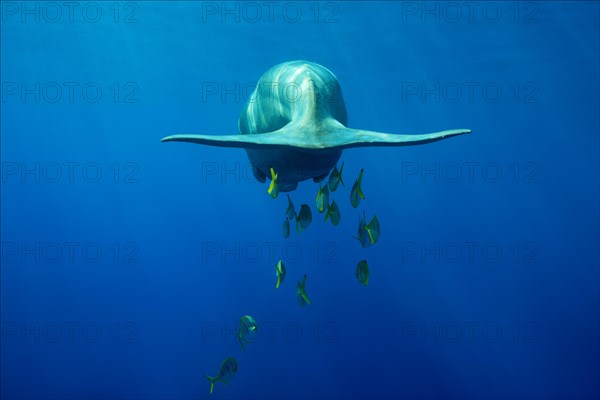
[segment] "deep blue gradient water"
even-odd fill
[[[55,3],[2,1],[1,46],[1,189],[1,399],[209,399],[207,374],[214,376],[225,357],[236,357],[240,367],[230,384],[216,383],[213,399],[590,399],[600,397],[599,296],[599,2],[461,3],[381,2],[302,3],[138,2]],[[473,134],[416,147],[351,149],[343,152],[345,186],[331,195],[340,205],[342,221],[338,228],[324,222],[313,206],[319,185],[304,181],[291,196],[297,208],[304,202],[313,208],[313,224],[304,232],[283,240],[281,230],[287,199],[283,194],[273,201],[251,174],[244,150],[159,142],[162,137],[176,133],[236,134],[238,114],[257,80],[272,65],[295,59],[311,60],[329,68],[340,79],[351,127],[394,133],[424,133],[456,128],[472,128]],[[362,210],[381,221],[380,242],[364,250],[354,238]],[[236,324],[244,314],[256,318],[259,336],[243,352],[235,336]],[[365,199],[356,210],[348,202],[350,187],[363,167]],[[296,283],[306,274],[311,305],[301,308],[296,301]],[[361,258],[368,259],[371,272],[367,288],[357,282],[354,269]],[[288,274],[280,289],[275,289],[275,263],[283,258]]]

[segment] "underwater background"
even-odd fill
[[[1,2],[1,160],[1,398],[8,399],[590,399],[600,397],[599,300],[599,2],[204,2]],[[159,141],[174,133],[236,134],[238,115],[260,76],[273,65],[298,58],[319,63],[334,72],[342,87],[351,127],[391,133],[425,133],[458,128],[472,128],[473,133],[422,146],[348,149],[342,153],[344,186],[332,194],[341,210],[341,224],[335,228],[314,210],[318,184],[306,180],[290,195],[297,209],[304,202],[313,208],[313,223],[303,233],[281,237],[287,199],[283,193],[274,200],[253,176],[244,150]],[[355,238],[361,212],[380,220],[381,238],[365,250]],[[211,397],[205,375],[214,376],[225,358],[234,356],[240,366],[230,384],[217,383]],[[258,321],[257,334],[243,352],[236,337],[237,323],[246,314]],[[365,198],[357,209],[350,207],[349,190],[362,167]],[[366,288],[357,281],[354,270],[360,259],[367,259],[371,273]],[[296,285],[306,273],[310,306],[298,307]],[[281,258],[287,269],[286,281],[276,290],[275,265]]]

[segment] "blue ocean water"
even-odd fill
[[[598,2],[254,2],[1,2],[1,244],[1,398],[10,399],[590,399],[600,397],[599,296],[599,55],[600,7]],[[324,224],[314,205],[318,185],[307,180],[291,196],[297,208],[304,202],[313,208],[313,222],[308,229],[285,240],[280,232],[288,199],[282,193],[275,201],[252,175],[244,150],[159,141],[173,133],[235,134],[240,111],[259,77],[273,65],[300,58],[329,67],[341,84],[351,127],[391,133],[425,133],[457,128],[471,128],[474,133],[422,146],[344,150],[344,186],[331,195],[341,207],[341,225]],[[382,222],[380,241],[364,250],[354,238],[362,211]],[[228,385],[217,383],[211,397],[205,374],[215,376],[223,359],[235,357],[240,367]],[[239,318],[250,314],[258,323],[257,335],[243,352],[235,334]],[[349,190],[362,167],[365,198],[356,210],[349,205]],[[298,307],[295,286],[305,273],[311,305]],[[355,266],[367,258],[371,272],[366,288],[356,281]],[[282,258],[288,275],[276,290],[275,263]]]

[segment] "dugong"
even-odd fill
[[[244,148],[247,152],[254,175],[258,181],[265,182],[271,167],[278,174],[279,191],[286,192],[295,190],[299,182],[312,178],[316,182],[323,180],[340,159],[343,149],[356,147],[379,146],[402,146],[423,144],[462,134],[471,133],[470,129],[456,129],[427,134],[409,135],[392,134],[347,128],[347,114],[339,83],[335,75],[326,68],[316,63],[301,60],[281,63],[268,70],[260,79],[241,112],[238,123],[239,134],[221,135],[178,134],[165,137],[162,141],[182,141],[215,146]]]

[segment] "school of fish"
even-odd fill
[[[320,182],[315,201],[315,207],[318,213],[325,213],[324,222],[330,221],[335,226],[339,225],[341,218],[340,208],[332,197],[340,185],[345,186],[342,175],[344,166],[343,162],[338,170],[337,164],[332,170],[327,181],[324,185]],[[287,239],[290,235],[290,220],[296,220],[296,232],[300,233],[309,227],[312,221],[312,212],[309,205],[302,204],[298,213],[289,194],[287,195],[288,205],[285,212],[285,219],[283,223],[283,237]],[[360,244],[362,248],[370,247],[378,241],[380,234],[380,224],[375,214],[368,223],[366,214],[364,210],[362,216],[359,217],[357,236],[353,236]],[[352,207],[356,209],[365,198],[362,188],[364,169],[361,169],[357,178],[351,188],[349,199]],[[369,278],[369,271],[368,262],[364,259],[359,261],[355,270],[356,278],[361,285],[367,286]],[[305,291],[306,275],[297,286],[297,298],[301,307],[311,303]],[[277,178],[278,174],[271,167],[271,183],[267,192],[272,198],[276,198],[279,191]],[[280,287],[286,273],[285,267],[280,259],[276,265],[276,288]]]
[[[339,226],[341,219],[340,207],[332,197],[340,185],[346,187],[342,175],[344,166],[343,161],[339,169],[335,166],[332,170],[326,184],[319,183],[319,187],[315,201],[315,208],[318,213],[325,213],[324,222],[330,221],[335,226]],[[312,212],[309,204],[301,204],[298,212],[289,194],[287,194],[288,205],[285,211],[285,218],[282,229],[282,235],[286,239],[290,237],[290,224],[294,219],[296,233],[300,234],[312,224]],[[370,247],[378,241],[380,234],[380,224],[375,214],[368,223],[366,214],[364,210],[362,216],[359,216],[357,236],[353,236],[360,244],[362,248]],[[246,351],[246,347],[253,339],[257,337],[258,325],[253,317],[247,315],[240,318],[236,332],[236,336],[243,351]],[[232,379],[238,368],[238,361],[232,357],[228,357],[222,362],[217,374],[213,377],[205,375],[210,384],[210,393],[212,394],[216,383],[220,382],[226,384]],[[361,187],[364,172],[362,168],[357,178],[351,188],[349,199],[352,207],[357,208],[365,197]],[[296,296],[299,306],[304,307],[312,304],[306,292],[307,275],[304,273],[302,280],[296,285]],[[361,259],[357,264],[355,271],[356,280],[363,286],[367,286],[369,281],[369,268],[367,260]],[[278,197],[279,192],[278,173],[270,168],[271,182],[267,191],[268,195],[274,199]],[[275,273],[276,279],[275,288],[279,289],[286,277],[286,267],[281,259],[275,264]]]

